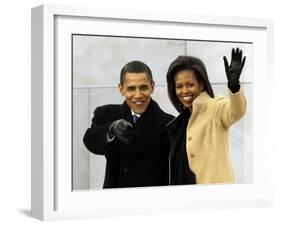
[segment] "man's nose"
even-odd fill
[[[143,97],[141,96],[143,95],[141,91],[142,90],[137,89],[136,88],[135,96],[134,94],[135,98]]]

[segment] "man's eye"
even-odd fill
[[[127,91],[134,91],[134,87],[129,87],[128,86]]]
[[[140,89],[141,90],[143,91],[148,90],[148,86],[141,86]]]

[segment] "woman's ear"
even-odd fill
[[[202,81],[200,83],[200,89],[202,93],[204,90],[204,85]]]
[[[151,82],[152,92],[150,93],[153,93],[155,86],[155,82],[153,81]]]

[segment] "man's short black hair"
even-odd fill
[[[149,67],[144,63],[140,61],[136,61],[136,60],[128,63],[121,69],[120,78],[120,84],[124,84],[122,83],[124,82],[126,73],[146,73],[149,80],[150,81],[152,82],[153,80],[152,73]]]

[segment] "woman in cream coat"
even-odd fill
[[[231,63],[229,65],[226,57],[223,58],[228,82],[228,89],[229,97],[227,98],[221,96],[215,97],[209,81],[206,69],[203,63],[200,59],[189,56],[180,56],[173,61],[170,66],[167,73],[168,93],[171,101],[174,106],[181,114],[167,125],[171,140],[170,161],[170,184],[174,185],[185,184],[230,183],[235,181],[233,173],[229,150],[229,127],[243,116],[246,110],[246,99],[239,82],[241,72],[245,63],[246,58],[242,58],[242,51],[238,49],[232,49]]]

